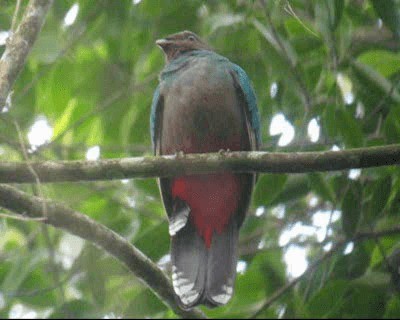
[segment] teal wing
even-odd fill
[[[154,93],[151,107],[150,122],[150,127],[151,137],[153,148],[155,154],[157,153],[157,149],[159,145],[160,134],[161,128],[160,116],[162,112],[163,104],[163,100],[160,94],[160,85],[158,85]]]
[[[235,64],[232,64],[232,68],[236,76],[236,78],[245,100],[247,109],[245,113],[249,115],[249,121],[253,132],[255,136],[257,147],[261,145],[260,119],[255,93],[250,81],[245,71],[239,66]]]

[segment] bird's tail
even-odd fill
[[[171,246],[172,274],[173,286],[181,306],[186,309],[191,308],[199,304],[203,304],[209,307],[213,307],[226,304],[232,296],[236,273],[237,255],[238,228],[236,219],[233,215],[221,234],[216,232],[213,234],[211,246],[207,248],[202,238],[196,230],[191,221],[183,228],[172,237]]]

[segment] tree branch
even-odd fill
[[[378,29],[375,27],[365,27],[363,28],[359,28],[355,30],[352,36],[352,44],[350,48],[349,56],[356,57],[364,51],[371,49],[377,50],[378,49],[383,49],[392,51],[397,52],[400,48],[400,41],[396,39],[390,31],[386,28]]]
[[[9,38],[4,52],[0,60],[0,112],[6,104],[7,98],[16,80],[19,73],[23,68],[26,58],[30,51],[40,31],[45,19],[46,14],[52,3],[52,0],[31,0],[26,9],[22,20],[15,33]]]
[[[229,171],[240,172],[289,173],[305,173],[310,172],[344,170],[354,168],[365,168],[400,164],[400,144],[386,146],[352,149],[337,151],[313,152],[279,153],[259,152],[224,152],[204,154],[180,154],[155,157],[143,157],[116,159],[107,159],[95,161],[54,161],[32,162],[30,164],[42,183],[49,182],[108,180],[134,178],[161,177]],[[0,183],[28,183],[35,182],[35,177],[29,169],[28,165],[22,162],[0,162]]]
[[[200,311],[196,309],[189,311],[185,311],[180,308],[176,302],[173,290],[169,280],[159,268],[148,258],[140,251],[119,235],[106,227],[92,220],[86,216],[80,213],[56,203],[56,202],[44,200],[38,197],[32,196],[12,187],[0,184],[0,206],[12,211],[18,214],[27,216],[31,218],[43,218],[42,207],[43,200],[46,202],[47,212],[47,218],[41,222],[49,224],[55,227],[63,229],[70,233],[89,241],[103,249],[123,263],[140,279],[148,286],[149,286],[158,297],[177,314],[185,318],[205,318],[204,314]]]

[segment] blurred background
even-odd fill
[[[0,115],[0,161],[24,161],[23,149],[31,161],[120,158],[152,154],[149,127],[150,106],[158,75],[164,65],[164,57],[154,40],[182,30],[193,30],[220,53],[246,70],[256,91],[262,124],[263,150],[284,152],[337,150],[400,143],[400,1],[330,0],[311,1],[299,0],[255,1],[233,0],[211,1],[174,1],[138,0],[109,1],[68,0],[54,2],[41,32],[15,85],[10,103]],[[248,317],[258,312],[258,317],[281,318],[387,318],[400,316],[400,299],[398,295],[399,235],[385,237],[375,235],[400,223],[400,168],[388,167],[309,174],[263,174],[259,178],[249,213],[241,232],[235,296],[228,305],[213,310],[203,309],[209,317]],[[172,318],[177,317],[155,295],[113,258],[77,237],[33,221],[17,219],[0,207],[0,318],[55,318],[78,317],[110,318],[125,317]],[[89,216],[120,234],[141,250],[169,274],[170,269],[169,240],[166,220],[155,179],[137,179],[93,182],[43,184],[42,189],[46,198],[55,200]],[[0,0],[0,56],[4,51],[16,5],[14,0]],[[302,279],[267,308],[262,305],[278,290],[301,274]],[[35,185],[18,185],[24,191],[35,194]],[[23,0],[19,20],[28,1]],[[369,234],[363,238],[357,237],[360,231]]]

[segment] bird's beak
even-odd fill
[[[157,39],[155,43],[162,49],[163,49],[169,45],[170,43],[171,45],[171,41],[166,39]]]

